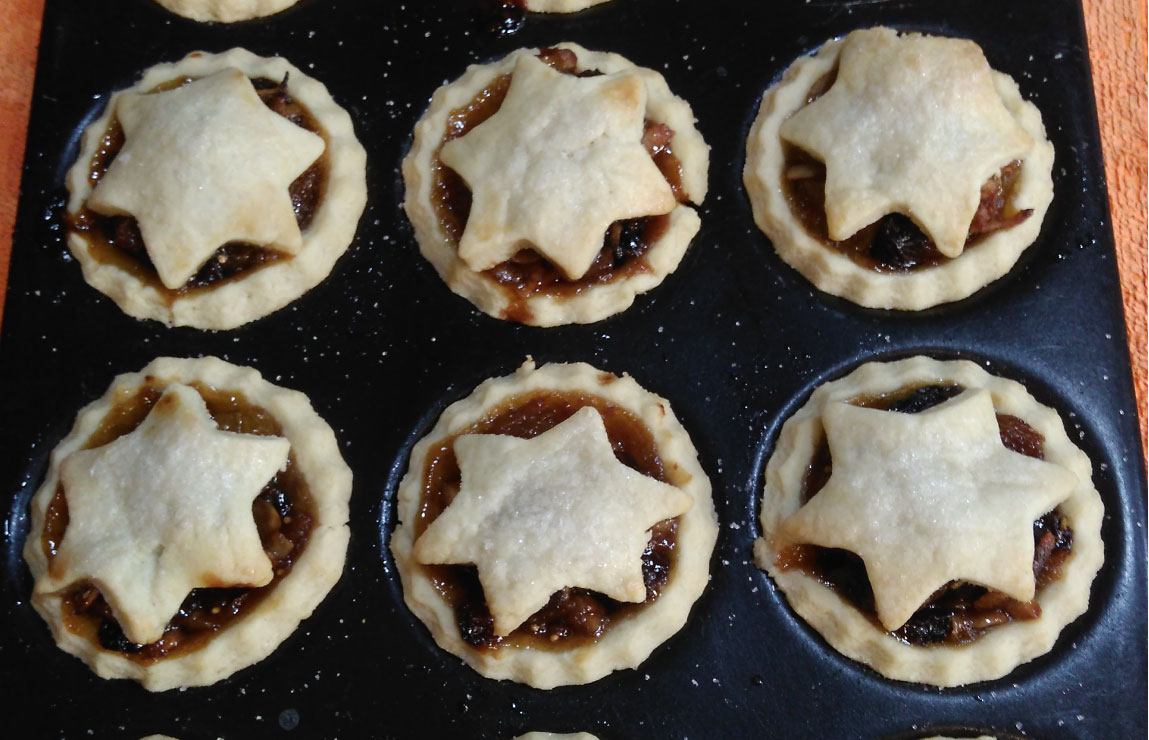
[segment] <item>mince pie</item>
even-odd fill
[[[1006,273],[1035,239],[1052,198],[1052,152],[1037,107],[1022,99],[1014,79],[990,68],[980,48],[973,42],[871,27],[825,43],[815,55],[797,60],[765,95],[748,139],[744,178],[756,220],[782,258],[822,290],[867,307],[916,310],[965,298]]]
[[[1092,485],[1090,460],[1067,437],[1057,412],[1036,402],[1020,384],[990,375],[969,361],[937,361],[921,356],[895,362],[865,364],[844,378],[820,386],[805,405],[786,422],[766,468],[761,516],[762,536],[755,545],[756,560],[784,592],[791,606],[837,650],[893,679],[951,686],[997,678],[1051,649],[1061,630],[1087,609],[1091,584],[1103,560],[1101,499]]]
[[[325,87],[281,58],[261,58],[239,48],[220,54],[192,53],[179,62],[151,67],[133,88],[114,94],[104,114],[85,130],[78,160],[68,174],[68,245],[80,263],[86,280],[132,316],[205,329],[230,329],[273,312],[304,294],[323,279],[350,244],[365,203],[365,153],[354,134],[349,115],[332,100]]]
[[[691,203],[701,204],[707,189],[708,148],[695,127],[690,105],[672,94],[660,74],[635,65],[617,54],[590,51],[568,42],[552,48],[519,50],[492,64],[471,66],[461,78],[437,90],[426,113],[416,126],[412,148],[403,163],[406,208],[422,252],[452,289],[491,316],[539,326],[593,322],[626,309],[638,294],[656,286],[677,267],[701,222]]]
[[[253,19],[276,14],[296,4],[299,0],[155,0],[162,6],[174,13],[199,22],[216,22],[229,23]]]
[[[118,376],[104,396],[81,411],[71,432],[53,451],[47,477],[30,504],[31,527],[23,552],[35,579],[31,603],[48,623],[60,648],[82,659],[103,678],[133,678],[152,691],[211,684],[265,658],[315,609],[341,575],[349,537],[347,524],[351,477],[330,427],[313,411],[305,395],[269,384],[256,371],[209,357],[198,359],[159,358],[139,372]]]
[[[599,740],[596,736],[584,732],[567,734],[533,731],[515,738],[515,740]]]
[[[390,542],[409,608],[428,626],[437,643],[489,678],[516,680],[540,688],[592,682],[615,670],[634,667],[683,626],[691,606],[705,588],[717,527],[710,485],[691,442],[665,400],[643,389],[628,376],[618,377],[583,364],[551,364],[538,369],[529,359],[514,375],[486,380],[471,395],[447,408],[434,427],[412,450],[409,468],[398,490],[398,525]]]

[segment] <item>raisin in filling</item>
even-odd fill
[[[826,173],[824,164],[800,148],[783,142],[784,163],[782,189],[792,213],[811,237],[846,256],[861,267],[881,273],[901,273],[936,266],[949,261],[909,217],[897,213],[886,215],[843,241],[833,241],[828,234],[824,202]],[[967,248],[977,245],[986,236],[1021,223],[1032,214],[1032,209],[1017,210],[1011,203],[1021,172],[1022,162],[1015,160],[1005,166],[982,185],[978,208],[971,222],[966,241]],[[832,85],[837,75],[836,68],[814,83],[807,96],[807,105],[822,96]]]
[[[674,565],[678,523],[677,517],[656,523],[642,558],[642,570],[646,588],[645,603],[622,603],[596,592],[581,588],[566,588],[552,595],[549,602],[506,638],[494,634],[492,621],[474,565],[420,565],[453,610],[462,639],[473,647],[486,650],[507,646],[565,649],[594,642],[614,624],[631,616],[658,597]],[[529,439],[569,419],[579,409],[590,405],[600,411],[617,459],[630,467],[657,480],[670,482],[649,429],[630,412],[599,397],[578,392],[540,391],[508,399],[463,433],[504,434]],[[440,441],[428,456],[418,514],[413,526],[416,540],[457,495],[461,478],[453,446],[458,434]]]
[[[1037,600],[1026,602],[1015,600],[998,591],[965,582],[954,581],[941,588],[900,628],[891,634],[912,645],[959,645],[972,642],[994,627],[1011,621],[1036,619],[1042,613]],[[863,613],[881,630],[864,564],[857,555],[845,550],[801,544],[785,548],[778,554],[777,563],[782,570],[797,568],[830,587]],[[1033,523],[1035,546],[1033,569],[1038,589],[1056,581],[1072,549],[1073,533],[1068,521],[1058,507]],[[855,405],[904,413],[920,413],[958,395],[965,389],[961,385],[951,384],[904,388],[891,394],[861,397],[850,401]],[[1009,450],[1039,459],[1044,459],[1043,436],[1018,417],[998,413],[997,421],[1002,442]],[[828,445],[823,439],[811,460],[803,483],[802,502],[806,502],[826,484],[832,472],[832,461]]]
[[[185,285],[175,290],[167,288],[160,280],[148,255],[136,219],[130,216],[106,216],[92,211],[85,206],[78,213],[67,215],[67,228],[86,235],[91,255],[96,261],[117,266],[153,288],[169,303],[183,295],[208,288],[288,257],[274,250],[243,242],[232,242],[221,246]],[[324,196],[329,175],[329,158],[326,152],[290,185],[289,191],[299,229],[304,230],[311,224]],[[252,83],[264,104],[272,111],[309,131],[324,136],[322,128],[307,108],[287,92],[287,76],[279,82],[264,78],[253,79]],[[113,117],[89,165],[88,183],[94,188],[106,172],[124,145],[124,133],[118,121]],[[177,79],[156,87],[152,92],[174,89],[194,80],[190,77]]]
[[[65,628],[137,663],[146,664],[186,654],[205,646],[212,636],[229,626],[256,606],[287,576],[307,545],[314,524],[315,507],[307,485],[292,454],[285,469],[268,482],[253,503],[252,512],[264,550],[272,564],[273,578],[269,584],[255,588],[200,588],[192,590],[157,642],[141,646],[127,639],[97,587],[87,582],[76,583],[64,593],[62,608]],[[283,430],[269,412],[247,400],[242,394],[216,390],[198,383],[190,383],[203,398],[218,427],[229,432],[280,436]],[[137,428],[164,391],[151,376],[138,391],[124,392],[83,448],[101,447]],[[65,535],[70,516],[62,483],[48,506],[41,543],[50,566]]]
[[[588,272],[576,280],[569,280],[558,268],[532,250],[526,249],[483,273],[502,289],[510,304],[502,313],[509,320],[524,322],[533,318],[526,302],[536,294],[570,298],[595,285],[604,284],[649,270],[644,255],[665,233],[669,223],[668,214],[616,221],[606,231],[600,252]],[[432,160],[432,204],[441,227],[456,244],[465,229],[471,206],[471,192],[462,178],[442,162],[436,152]],[[467,104],[450,112],[440,146],[465,134],[495,114],[501,106],[511,81],[511,74],[505,74],[496,78]],[[680,203],[689,200],[683,184],[682,165],[670,146],[675,132],[668,126],[648,119],[645,123],[642,142]],[[603,74],[595,70],[578,71],[576,54],[569,50],[544,47],[538,54],[540,59],[561,73],[583,78]]]

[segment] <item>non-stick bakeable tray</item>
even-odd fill
[[[305,0],[279,16],[232,26],[200,25],[175,17],[148,0],[48,1],[0,350],[1,488],[6,514],[0,628],[4,736],[16,738],[136,738],[158,731],[187,740],[278,738],[510,738],[531,729],[592,732],[603,738],[917,738],[938,733],[1048,739],[1146,736],[1145,484],[1080,6],[1070,0],[853,2],[710,0],[615,0],[574,16],[531,16],[514,36],[491,32],[492,16],[473,0]],[[1070,434],[1090,456],[1104,505],[1106,558],[1087,613],[1065,631],[1051,653],[998,680],[947,691],[894,682],[840,656],[798,618],[751,558],[764,463],[782,422],[817,386],[866,360],[922,353],[983,361],[993,373],[1021,380],[1040,401],[1059,410]],[[301,628],[265,661],[211,687],[153,695],[131,682],[103,680],[54,646],[45,625],[29,606],[30,578],[20,554],[27,530],[26,503],[44,474],[48,452],[67,432],[78,409],[101,394],[116,373],[138,370],[156,355],[205,355],[255,367],[275,383],[304,391],[335,430],[354,476],[350,550],[342,581]],[[671,401],[713,482],[721,529],[709,586],[684,629],[641,666],[584,686],[545,691],[484,679],[438,648],[406,607],[386,543],[394,524],[393,497],[410,448],[443,409],[485,378],[513,371],[529,353],[539,361],[584,361],[634,378]],[[914,315],[865,310],[818,292],[779,259],[753,222],[741,181],[745,138],[762,92],[792,60],[833,36],[874,24],[973,38],[1041,110],[1056,151],[1055,197],[1039,239],[1010,274],[966,301]],[[565,40],[616,52],[664,74],[672,89],[691,103],[713,155],[701,230],[678,271],[624,313],[594,325],[539,330],[490,319],[450,292],[418,252],[404,214],[399,164],[432,91],[474,62]],[[63,175],[75,156],[79,134],[116,89],[129,85],[145,67],[200,49],[219,51],[234,46],[285,56],[326,85],[351,114],[368,154],[369,201],[353,246],[325,282],[285,310],[233,332],[200,332],[133,320],[84,283],[62,240]]]

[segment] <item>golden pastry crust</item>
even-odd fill
[[[1104,506],[1092,485],[1090,459],[1068,439],[1057,412],[1038,403],[1021,384],[989,374],[970,361],[939,361],[920,356],[894,362],[864,364],[845,377],[818,387],[807,403],[786,421],[765,470],[765,485],[760,516],[762,536],[754,545],[756,564],[771,575],[794,610],[842,654],[866,664],[890,679],[953,686],[998,678],[1050,650],[1063,628],[1087,610],[1091,584],[1104,559],[1100,530]],[[970,389],[985,389],[991,394],[996,412],[1019,417],[1044,437],[1044,459],[1074,472],[1079,484],[1060,506],[1073,531],[1073,549],[1059,579],[1037,591],[1042,617],[1031,621],[1014,621],[992,629],[973,642],[960,646],[912,646],[875,627],[871,620],[823,583],[797,569],[781,570],[776,563],[782,542],[778,534],[782,522],[801,507],[803,483],[810,461],[824,438],[821,416],[826,405],[862,396],[889,393],[914,384],[952,382]]]
[[[80,212],[92,190],[89,167],[113,116],[119,96],[127,92],[147,93],[159,84],[183,77],[201,78],[233,66],[249,77],[282,80],[286,74],[289,93],[307,107],[321,127],[327,145],[328,169],[326,190],[309,226],[302,232],[303,248],[293,257],[268,264],[217,285],[170,297],[117,264],[97,260],[87,234],[70,228],[67,245],[80,264],[86,281],[113,300],[126,313],[137,318],[156,320],[170,326],[189,326],[202,329],[231,329],[267,315],[292,302],[323,280],[350,245],[366,201],[366,153],[356,138],[350,117],[330,96],[325,86],[280,57],[263,58],[239,47],[220,54],[194,52],[178,62],[157,65],[147,70],[136,85],[113,96],[103,114],[85,129],[78,158],[65,179],[70,193],[67,210],[72,217]]]
[[[799,58],[765,94],[747,141],[747,159],[743,175],[756,223],[771,240],[780,257],[821,290],[869,308],[917,310],[965,298],[1007,273],[1036,238],[1053,195],[1052,179],[1053,149],[1046,136],[1040,113],[1034,104],[1022,99],[1017,84],[1007,75],[992,70],[992,83],[1006,109],[1034,142],[1025,156],[1012,201],[1018,210],[1033,209],[1033,215],[1018,225],[989,234],[959,256],[942,264],[905,273],[880,273],[861,266],[812,237],[793,214],[782,186],[786,164],[779,129],[790,116],[807,105],[807,97],[814,83],[836,68],[843,40],[829,40],[812,56]]]
[[[708,583],[710,557],[718,533],[709,480],[697,460],[697,454],[687,434],[674,416],[667,401],[643,389],[627,375],[620,378],[583,364],[550,364],[537,369],[530,359],[514,375],[485,380],[468,397],[448,406],[433,429],[413,447],[409,465],[397,493],[398,524],[389,545],[403,584],[404,598],[409,608],[428,627],[437,643],[488,678],[515,680],[541,689],[592,682],[615,670],[636,667],[684,625],[690,609]],[[628,619],[613,624],[596,642],[565,650],[537,650],[506,645],[490,650],[477,650],[462,640],[454,612],[413,557],[414,531],[427,461],[440,440],[467,430],[506,399],[535,391],[575,391],[597,396],[634,414],[651,432],[670,481],[693,499],[693,507],[679,518],[675,564],[659,597]]]
[[[278,13],[296,4],[299,0],[155,0],[162,6],[174,13],[199,22],[215,22],[230,23],[268,16]]]
[[[490,316],[504,318],[512,303],[500,285],[473,270],[458,255],[457,242],[443,229],[433,207],[434,165],[451,112],[463,107],[499,76],[511,73],[519,56],[537,54],[537,49],[520,49],[493,63],[469,67],[462,77],[436,90],[429,107],[415,127],[413,145],[402,166],[405,189],[404,208],[413,225],[422,255],[431,262],[450,289]],[[568,298],[542,294],[530,296],[524,303],[531,317],[525,323],[541,326],[594,322],[627,309],[637,295],[655,287],[676,269],[701,223],[694,209],[680,203],[670,213],[668,227],[643,256],[650,269],[603,284],[591,286]],[[614,53],[589,51],[574,43],[560,43],[554,47],[575,52],[580,69],[595,69],[607,74],[629,70],[639,75],[646,87],[646,118],[667,125],[676,132],[671,147],[682,164],[683,186],[692,203],[700,204],[706,195],[709,150],[695,126],[694,116],[689,105],[671,92],[661,74],[638,66]]]
[[[256,663],[274,651],[319,604],[341,576],[349,539],[348,510],[352,478],[330,426],[317,415],[304,394],[267,383],[255,369],[236,366],[213,357],[194,359],[160,357],[138,372],[117,376],[104,396],[81,410],[71,431],[53,450],[46,478],[30,503],[30,529],[23,553],[35,580],[47,576],[49,563],[41,542],[46,513],[59,484],[60,465],[68,455],[83,447],[119,399],[129,396],[146,384],[161,388],[169,383],[201,383],[216,389],[239,391],[252,403],[270,412],[281,427],[315,505],[315,515],[307,546],[288,573],[262,601],[201,648],[146,665],[130,660],[70,631],[63,622],[63,592],[33,594],[32,604],[49,625],[59,647],[84,661],[102,678],[132,678],[151,691],[211,684]]]

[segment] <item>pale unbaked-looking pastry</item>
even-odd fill
[[[972,41],[873,28],[852,32],[843,39],[827,41],[815,55],[798,59],[765,94],[747,142],[747,160],[743,175],[757,223],[782,258],[822,290],[867,307],[914,310],[965,298],[1006,273],[1035,239],[1052,198],[1052,152],[1037,107],[1022,99],[1014,79],[990,68],[980,48]]]
[[[160,5],[177,14],[199,22],[219,22],[228,23],[247,20],[272,15],[296,4],[299,0],[156,0]]]
[[[262,58],[238,48],[219,54],[196,52],[175,63],[152,66],[133,88],[115,93],[103,115],[85,129],[78,158],[68,174],[68,244],[88,283],[110,297],[130,316],[205,329],[230,329],[266,315],[301,296],[325,278],[352,241],[366,200],[365,155],[346,112],[333,101],[324,86],[281,58]]]
[[[893,679],[950,686],[997,678],[1051,649],[1062,629],[1087,609],[1091,584],[1104,559],[1101,537],[1102,501],[1092,485],[1090,459],[1069,440],[1057,412],[1036,402],[1021,384],[991,375],[969,361],[939,361],[921,356],[890,363],[871,362],[815,390],[808,402],[785,423],[766,468],[761,514],[762,537],[755,544],[756,563],[770,574],[796,612],[840,652]]]
[[[471,395],[447,408],[433,429],[415,445],[398,492],[398,524],[390,542],[409,608],[426,624],[437,643],[489,678],[516,680],[538,688],[592,682],[615,670],[634,667],[684,625],[690,609],[705,588],[717,527],[710,486],[690,439],[665,400],[645,390],[628,376],[618,377],[583,364],[552,364],[537,368],[529,359],[514,375],[486,380]]]
[[[454,291],[491,316],[539,326],[593,322],[626,309],[637,295],[656,286],[677,267],[701,222],[691,203],[701,204],[707,189],[708,148],[696,129],[690,105],[673,95],[658,72],[636,66],[617,54],[591,51],[565,42],[549,49],[521,49],[491,64],[471,66],[461,78],[438,89],[415,129],[413,147],[403,163],[406,211],[414,227],[420,250]]]
[[[573,13],[608,1],[606,0],[525,0],[525,8],[531,12],[546,13]]]
[[[157,358],[140,372],[118,376],[104,396],[81,410],[69,435],[53,450],[47,477],[30,504],[30,529],[23,553],[35,579],[31,602],[50,627],[60,648],[80,658],[103,678],[132,678],[152,691],[211,684],[265,658],[315,609],[342,574],[349,534],[347,524],[351,477],[330,427],[315,413],[305,395],[265,382],[257,371],[209,357],[197,359]]]
[[[584,732],[567,734],[533,731],[515,738],[515,740],[599,740],[596,736]]]

